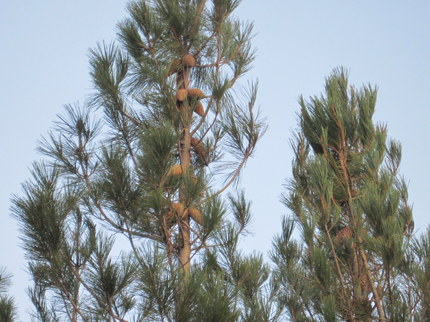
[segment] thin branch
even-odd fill
[[[377,307],[379,317],[380,321],[382,321],[386,320],[384,313],[382,309],[378,292],[374,284],[374,281],[370,271],[367,259],[363,249],[360,247],[359,251],[364,263],[366,271],[367,276],[369,280],[370,285],[372,289],[372,293],[374,294],[375,299],[375,303]]]
[[[77,278],[87,290],[94,298],[98,303],[100,305],[107,311],[110,313],[113,318],[118,320],[122,322],[127,322],[129,321],[125,320],[118,316],[114,314],[113,314],[112,310],[107,307],[106,306],[101,300],[92,290],[80,276],[75,270],[72,265],[69,265],[70,269],[72,270],[74,274]]]
[[[227,184],[220,190],[214,194],[197,204],[197,206],[201,205],[208,200],[213,198],[217,196],[223,192],[233,183],[240,172],[242,168],[251,154],[252,152],[252,151],[247,153],[241,163],[237,169],[235,173]]]

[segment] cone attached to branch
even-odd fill
[[[182,168],[180,164],[175,164],[177,165],[174,165],[169,169],[168,176],[181,176],[183,172],[182,173]]]
[[[203,217],[201,213],[198,209],[194,208],[189,208],[188,211],[188,213],[193,220],[200,225],[203,225]]]
[[[194,89],[188,89],[188,97],[190,98],[194,98],[201,99],[205,97],[205,95],[202,90],[201,90],[197,88],[192,88]]]
[[[179,203],[173,203],[172,206],[177,215],[179,219],[182,219],[185,215],[184,211],[184,207],[183,204]]]
[[[202,117],[203,117],[204,113],[205,113],[203,105],[201,102],[198,102],[198,104],[194,111],[197,114]]]
[[[199,144],[201,144],[197,138],[193,137],[191,139],[191,145],[194,147],[198,145]]]
[[[178,101],[182,102],[186,100],[188,95],[187,90],[183,89],[179,89],[177,92],[177,93],[176,97]]]
[[[180,203],[173,203],[171,207],[175,210],[173,211],[169,210],[164,216],[164,219],[166,223],[168,229],[172,228],[173,226],[187,214],[187,212],[184,212],[184,208],[182,204]]]
[[[197,138],[193,137],[191,139],[191,144],[194,149],[194,151],[202,157],[205,158],[205,150],[202,143],[197,139]]]
[[[182,60],[183,64],[191,68],[191,67],[195,66],[195,59],[191,54],[188,54],[184,55],[184,56]]]

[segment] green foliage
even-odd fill
[[[17,309],[14,298],[7,294],[8,290],[12,283],[11,278],[12,280],[12,276],[3,266],[0,270],[0,321],[5,322],[10,322],[17,321],[18,314],[17,313]]]
[[[309,102],[300,97],[301,112],[299,116],[299,129],[292,144],[295,157],[293,163],[293,178],[285,184],[289,192],[283,195],[283,202],[292,212],[292,217],[284,219],[282,235],[274,239],[274,249],[270,256],[276,265],[275,273],[281,282],[280,304],[292,321],[320,320],[329,321],[371,321],[378,319],[396,321],[409,321],[423,304],[419,296],[420,291],[412,284],[417,255],[411,248],[413,223],[411,207],[408,203],[407,186],[398,173],[401,157],[401,144],[387,138],[387,128],[381,125],[374,125],[372,118],[375,109],[377,89],[369,85],[358,90],[348,84],[348,74],[344,68],[337,68],[326,80],[324,95],[311,97]],[[301,233],[302,244],[292,240],[292,232],[296,224]]]
[[[20,226],[22,245],[29,260],[28,268],[34,282],[28,293],[35,307],[34,319],[44,321],[275,321],[280,314],[275,307],[276,287],[260,254],[244,256],[236,249],[240,236],[249,233],[248,227],[252,219],[250,205],[243,192],[223,196],[223,192],[237,182],[241,172],[267,127],[256,106],[257,85],[251,84],[246,88],[237,81],[250,69],[255,52],[250,43],[253,25],[240,22],[232,13],[241,1],[223,0],[140,0],[127,3],[128,17],[117,25],[119,43],[99,44],[88,53],[94,92],[84,106],[67,105],[47,137],[41,139],[38,150],[49,160],[34,164],[33,179],[23,184],[23,196],[14,195],[12,211]],[[128,240],[129,248],[121,252],[117,250],[115,239]]]

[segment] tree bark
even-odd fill
[[[190,271],[191,247],[190,238],[190,219],[188,213],[179,221],[179,227],[181,239],[178,256],[185,278],[188,278]],[[187,174],[190,166],[191,158],[191,146],[190,121],[187,116],[187,123],[183,129],[183,138],[181,139],[180,152],[180,162],[183,174]],[[178,89],[188,89],[189,77],[189,73],[187,68],[184,68],[184,70],[178,73],[177,80]],[[180,202],[185,210],[187,206],[183,190],[184,186],[180,188],[179,196]]]
[[[182,267],[184,271],[185,276],[189,276],[190,270],[191,245],[190,240],[190,219],[188,213],[179,221],[179,226],[182,243],[179,250],[179,260]],[[187,173],[189,168],[190,162],[190,156],[191,142],[190,129],[188,125],[184,130],[184,137],[182,141],[181,148],[181,164],[183,173]],[[186,209],[187,206],[183,191],[180,191],[180,201],[183,205],[183,209]],[[181,190],[184,188],[182,186]]]

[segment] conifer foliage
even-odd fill
[[[250,205],[241,191],[223,196],[224,191],[237,182],[244,165],[253,154],[257,143],[267,128],[255,107],[257,84],[238,84],[238,79],[248,71],[254,58],[254,52],[251,46],[252,24],[243,23],[232,14],[239,4],[238,0],[144,0],[131,2],[126,6],[129,16],[118,25],[119,44],[100,44],[90,52],[91,73],[95,92],[85,106],[68,105],[58,119],[52,132],[40,142],[39,151],[50,159],[34,164],[33,179],[23,185],[24,195],[13,197],[13,212],[20,224],[22,232],[22,244],[29,260],[29,270],[35,282],[28,292],[35,306],[34,317],[41,321],[192,321],[253,321],[276,316],[277,312],[271,309],[272,299],[266,301],[262,296],[261,286],[268,278],[268,268],[257,254],[244,256],[236,248],[239,236],[246,233],[251,218]],[[130,252],[115,257],[111,255],[114,244],[113,233],[124,235],[130,243]]]
[[[0,268],[0,321],[5,322],[12,322],[17,320],[17,309],[15,303],[15,301],[13,297],[7,294],[8,289],[11,285],[12,274],[11,274],[4,268]]]
[[[428,287],[429,241],[428,232],[418,239],[412,236],[414,224],[405,181],[399,174],[401,155],[401,146],[399,142],[387,138],[387,128],[383,125],[376,125],[372,122],[378,90],[370,85],[358,89],[348,85],[348,73],[344,68],[337,68],[326,80],[324,95],[312,97],[307,101],[300,97],[301,112],[299,116],[299,129],[292,143],[295,157],[293,161],[293,175],[286,185],[288,192],[283,195],[283,201],[293,214],[283,220],[283,233],[275,239],[271,256],[276,265],[275,274],[281,284],[279,303],[292,321],[427,321],[429,316]],[[300,230],[301,243],[292,238],[295,226]]]

